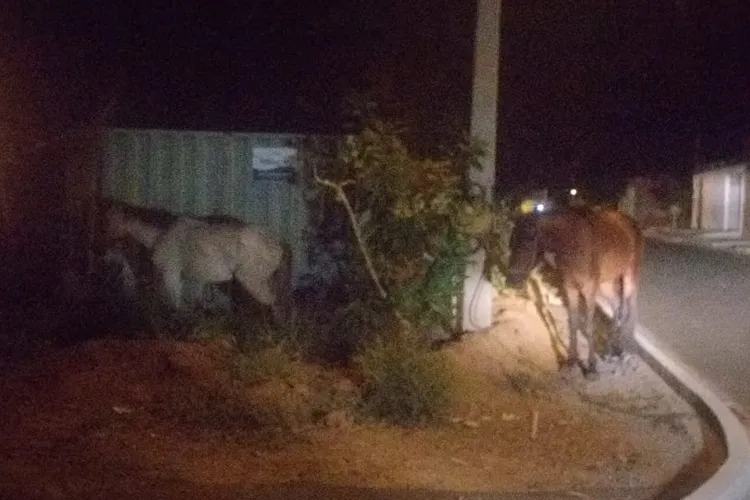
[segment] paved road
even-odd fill
[[[750,411],[750,258],[711,249],[649,241],[647,246],[639,297],[640,321],[653,335],[653,341],[682,362],[712,389]]]

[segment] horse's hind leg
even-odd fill
[[[620,323],[615,331],[615,337],[611,346],[611,355],[623,358],[628,351],[632,351],[635,346],[635,340],[634,335],[637,322],[637,303],[635,294],[624,298],[623,310],[623,316]]]
[[[581,330],[586,337],[588,344],[588,362],[584,369],[584,375],[587,379],[592,380],[598,378],[596,349],[593,318],[596,307],[595,295],[592,291],[583,298],[583,322]]]
[[[581,308],[581,296],[578,288],[566,283],[563,287],[563,291],[565,295],[565,300],[568,312],[569,338],[567,357],[565,364],[560,368],[564,376],[570,376],[574,370],[576,370],[579,363],[578,340],[578,332],[580,328]]]
[[[621,306],[616,317],[615,325],[609,343],[609,354],[621,358],[626,350],[631,350],[634,345],[634,333],[637,320],[636,287],[633,277],[627,274],[622,279]]]
[[[580,360],[578,350],[576,331],[585,336],[588,343],[588,357],[587,364],[582,366],[584,376],[588,379],[597,379],[597,361],[594,337],[594,329],[593,318],[596,306],[595,297],[597,284],[593,281],[579,288],[566,283],[564,287],[568,306],[569,319],[570,339],[567,365],[563,367],[569,372]]]
[[[182,305],[182,279],[179,271],[167,269],[168,270],[162,270],[162,285],[170,304],[174,309],[179,310]]]
[[[270,282],[271,290],[274,297],[274,301],[272,305],[272,311],[275,321],[279,326],[288,320],[293,311],[292,296],[292,256],[290,246],[283,244],[284,249],[281,261],[278,268],[274,272],[271,277]]]
[[[624,298],[618,310],[616,310],[616,315],[613,321],[613,325],[608,335],[607,342],[606,355],[615,358],[621,358],[624,352],[623,341],[623,329],[624,329],[629,316],[629,308],[628,299]]]
[[[270,277],[266,276],[260,276],[256,273],[248,272],[243,269],[235,273],[235,277],[245,290],[258,302],[262,305],[270,308],[274,316],[274,320],[277,320],[276,305],[276,298],[273,292],[270,282]]]

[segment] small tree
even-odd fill
[[[314,182],[315,196],[320,218],[318,235],[322,244],[346,242],[341,257],[346,263],[346,288],[356,300],[375,300],[387,302],[401,319],[414,326],[450,325],[453,318],[452,300],[459,293],[478,213],[489,213],[484,201],[470,195],[469,170],[476,167],[480,149],[475,145],[463,143],[444,150],[442,154],[430,158],[416,157],[407,147],[397,126],[376,116],[374,104],[364,103],[353,108],[357,124],[356,133],[328,142],[316,141],[308,148],[307,163]]]
[[[377,117],[373,104],[365,102],[352,108],[357,122],[355,132],[339,139],[313,141],[307,151],[307,166],[313,182],[313,204],[316,208],[318,245],[334,249],[341,271],[335,287],[346,295],[329,330],[339,337],[332,342],[345,346],[344,356],[359,353],[355,360],[364,378],[362,408],[367,415],[405,425],[425,423],[443,415],[450,401],[451,369],[442,352],[427,351],[423,332],[436,325],[451,331],[454,318],[454,299],[458,297],[464,281],[467,259],[471,254],[475,237],[491,229],[492,212],[482,196],[471,196],[469,171],[476,166],[481,150],[475,144],[461,143],[430,157],[417,156],[406,144],[401,128]]]

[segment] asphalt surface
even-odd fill
[[[743,256],[708,248],[650,241],[647,245],[638,300],[639,312],[639,323],[647,328],[655,344],[671,356],[681,362],[719,396],[739,405],[745,415],[750,408],[750,257]]]

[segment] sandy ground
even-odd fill
[[[450,413],[439,426],[411,429],[358,421],[348,411],[319,403],[345,399],[357,391],[357,377],[350,373],[300,363],[296,372],[305,376],[251,383],[238,380],[232,368],[233,348],[224,341],[179,342],[168,340],[94,340],[66,349],[48,349],[33,358],[4,368],[0,399],[0,498],[205,498],[236,498],[260,488],[309,483],[335,488],[408,488],[463,492],[514,491],[583,491],[612,488],[637,488],[653,492],[669,482],[698,455],[703,443],[700,419],[645,363],[633,363],[625,373],[605,373],[599,381],[563,380],[557,375],[558,357],[567,337],[544,324],[534,303],[512,295],[497,299],[496,324],[490,331],[472,334],[443,348],[454,363],[456,388]],[[564,325],[564,309],[552,306],[556,325]]]

